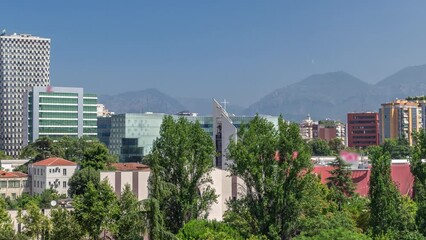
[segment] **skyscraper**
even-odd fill
[[[26,34],[15,34],[7,36],[3,34],[0,38],[0,133],[0,150],[4,150],[6,154],[17,157],[23,145],[23,103],[24,95],[31,87],[38,86],[48,86],[50,83],[50,39],[37,37]]]

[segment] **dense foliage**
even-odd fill
[[[411,169],[413,174],[415,178],[414,190],[415,194],[415,200],[417,204],[418,209],[416,218],[416,222],[419,230],[422,234],[426,235],[426,162],[423,161],[426,159],[426,132],[421,130],[415,137],[416,144],[414,147],[412,156],[410,161],[411,165]]]
[[[213,169],[213,158],[215,153],[213,143],[211,138],[201,127],[199,123],[192,123],[183,117],[175,120],[170,116],[166,116],[163,121],[160,131],[160,136],[153,144],[152,152],[148,158],[148,162],[151,169],[151,173],[149,181],[150,200],[158,202],[159,212],[163,221],[163,230],[176,234],[183,225],[193,219],[206,218],[211,204],[216,201],[217,196],[214,190],[210,185],[212,181],[209,174]]]
[[[39,196],[22,195],[15,200],[0,198],[0,239],[143,239],[148,236],[152,239],[175,239],[280,240],[293,239],[302,240],[347,239],[359,240],[374,239],[425,239],[426,219],[426,162],[426,132],[420,132],[415,137],[415,145],[411,149],[405,139],[386,141],[383,145],[367,149],[371,163],[370,191],[367,198],[356,194],[350,171],[346,162],[338,157],[333,164],[326,184],[322,184],[319,177],[312,173],[311,153],[313,149],[326,155],[335,154],[342,149],[337,139],[328,142],[314,141],[306,143],[301,139],[297,125],[289,123],[280,118],[277,126],[256,115],[250,123],[239,128],[237,141],[231,143],[226,154],[234,161],[229,167],[230,174],[237,177],[240,195],[234,199],[229,199],[228,210],[223,217],[223,221],[207,221],[208,210],[218,197],[211,186],[212,182],[210,174],[213,169],[214,147],[211,137],[203,131],[198,123],[191,123],[184,119],[175,120],[171,117],[165,117],[160,136],[154,143],[152,152],[147,158],[151,170],[148,199],[139,202],[128,184],[124,187],[121,196],[117,196],[108,182],[99,178],[99,171],[107,169],[108,164],[116,160],[100,142],[83,139],[65,138],[55,142],[43,137],[24,151],[35,160],[51,156],[60,156],[79,163],[83,168],[73,176],[69,184],[73,202],[73,209],[52,208],[49,216],[43,209],[50,208],[50,201],[62,198],[53,190],[47,190]],[[411,169],[415,179],[413,199],[401,194],[391,175],[391,157],[404,158],[410,155]],[[11,219],[5,209],[19,209],[17,220],[21,225],[21,233],[14,233]]]

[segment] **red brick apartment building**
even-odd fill
[[[379,118],[378,113],[372,112],[365,112],[363,113],[348,113],[347,116],[348,146],[356,148],[363,148],[372,145],[379,145],[380,141],[379,136]]]

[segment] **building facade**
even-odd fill
[[[25,112],[24,123],[24,145],[33,142],[39,138],[45,136],[55,140],[64,136],[77,137],[87,136],[97,138],[97,95],[84,93],[83,88],[55,87],[48,87],[33,87],[25,98],[24,105]]]
[[[310,116],[309,114],[308,117],[305,119],[299,124],[300,134],[303,140],[309,141],[313,139],[318,137],[317,134],[319,133],[316,131],[314,131],[314,127],[318,125],[318,122],[313,121]],[[316,132],[316,136],[315,134]]]
[[[316,126],[314,124],[313,131],[314,131],[313,135],[318,137],[319,138],[328,142],[336,138],[341,140],[343,145],[346,145],[346,125],[343,123],[337,121],[331,120],[320,120]]]
[[[407,139],[410,145],[414,144],[413,143],[413,134],[421,129],[423,125],[422,120],[422,113],[418,103],[405,100],[395,100],[395,101],[387,103],[382,104],[379,111],[380,133],[380,142],[383,143],[387,139],[394,139],[403,138]]]
[[[1,170],[0,171],[0,197],[6,198],[8,197],[13,200],[20,196],[24,193],[30,193],[30,186],[28,180],[28,175],[20,172],[9,172]]]
[[[98,118],[98,133],[103,135],[98,139],[107,145],[111,153],[118,155],[121,162],[139,162],[151,151],[154,140],[160,136],[160,130],[163,118],[167,114],[157,113],[128,113],[112,115],[109,123],[107,118]],[[230,116],[215,99],[213,102],[213,116],[197,116],[196,114],[184,113],[180,113],[172,116],[177,119],[183,117],[192,122],[198,121],[203,129],[213,138],[218,155],[214,161],[214,166],[225,169],[228,160],[226,158],[226,150],[229,144],[230,137],[236,137],[237,130],[242,124],[247,123],[254,118],[251,116]],[[262,116],[277,126],[278,122],[278,117],[272,116]]]
[[[347,116],[348,146],[355,148],[364,148],[368,146],[375,145],[380,145],[379,132],[379,114],[375,112],[365,112],[363,113],[348,113]]]
[[[29,160],[30,159],[2,159],[4,160],[0,160],[0,169],[10,172],[14,171],[14,169],[22,165],[26,164]]]
[[[46,86],[50,85],[50,39],[37,37],[26,34],[14,34],[9,36],[4,35],[0,37],[0,101],[1,105],[0,118],[0,150],[4,150],[7,155],[17,157],[24,144],[24,112],[23,108],[24,94],[31,88],[35,86]]]
[[[71,161],[66,160],[61,158],[50,158],[28,165],[28,172],[31,178],[31,195],[39,195],[46,190],[50,189],[54,189],[60,194],[64,194],[68,196],[69,180],[78,168],[77,164]]]
[[[208,219],[213,220],[222,220],[224,214],[227,209],[227,201],[237,197],[239,192],[241,192],[243,182],[236,177],[230,175],[228,171],[216,168],[210,173],[212,184],[205,185],[214,189],[216,194],[218,195],[217,201],[213,203],[208,213]],[[131,169],[111,171],[100,171],[100,179],[102,180],[106,179],[109,183],[117,196],[121,196],[122,193],[126,184],[129,184],[132,191],[138,199],[140,201],[148,198],[149,189],[148,188],[148,183],[150,172],[149,168],[143,168],[134,170]],[[201,190],[202,193],[203,186]]]

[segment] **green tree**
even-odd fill
[[[24,209],[26,205],[30,202],[34,203],[35,205],[40,206],[40,202],[41,200],[39,196],[32,196],[27,193],[24,193],[16,199],[16,204],[15,208],[20,209]]]
[[[245,192],[230,205],[231,211],[242,212],[248,215],[247,219],[253,235],[264,235],[271,239],[288,239],[296,235],[300,225],[299,220],[303,212],[301,202],[311,197],[305,189],[312,185],[313,179],[310,170],[312,166],[310,158],[310,152],[300,135],[298,125],[285,122],[281,116],[278,121],[278,128],[263,118],[256,116],[248,125],[244,125],[239,129],[237,142],[229,145],[229,158],[235,162],[230,167],[231,174],[240,178],[244,183]]]
[[[75,217],[81,226],[83,231],[88,234],[91,239],[97,239],[103,230],[104,232],[108,231],[114,233],[116,228],[113,219],[115,219],[118,213],[117,199],[107,180],[102,180],[97,189],[92,182],[89,182],[84,194],[76,196],[73,204],[75,211]]]
[[[22,223],[23,227],[22,233],[33,239],[38,239],[49,236],[50,231],[52,226],[49,218],[45,216],[39,207],[33,202],[29,202],[26,206],[26,213],[22,214],[21,210],[18,211],[18,223]]]
[[[192,123],[185,118],[181,118],[175,121],[172,116],[166,116],[163,121],[160,131],[160,137],[155,140],[151,153],[148,157],[148,161],[151,169],[149,184],[150,198],[158,201],[160,211],[166,228],[174,234],[187,222],[193,219],[203,218],[207,217],[208,210],[217,197],[214,190],[210,185],[212,181],[209,173],[213,170],[213,158],[215,154],[213,143],[211,137],[203,130],[198,122]]]
[[[58,208],[52,210],[50,214],[51,216],[51,221],[53,226],[50,238],[52,240],[70,240],[81,239],[84,234],[80,226],[74,216],[72,212],[62,208]]]
[[[85,193],[85,191],[89,182],[90,182],[97,188],[99,184],[100,180],[100,175],[99,171],[96,170],[91,167],[87,167],[78,171],[71,177],[69,181],[69,185],[68,194],[72,197]]]
[[[228,225],[222,222],[203,220],[192,220],[187,223],[184,226],[177,235],[177,238],[181,240],[205,239],[212,240],[243,240],[242,236],[239,235],[238,231],[232,228]]]
[[[145,223],[144,216],[141,212],[140,205],[137,198],[131,190],[130,185],[126,184],[121,196],[119,203],[120,213],[117,220],[117,238],[124,240],[130,240],[143,239],[143,235],[145,231]]]
[[[117,162],[117,158],[109,153],[109,151],[106,146],[102,143],[98,142],[91,142],[90,146],[85,148],[83,152],[83,158],[80,164],[83,169],[89,167],[90,167],[96,170],[103,170],[107,169],[108,165],[112,163]]]
[[[0,160],[8,159],[12,159],[14,158],[10,156],[5,154],[5,152],[0,150]]]
[[[342,149],[343,151],[345,148],[344,144],[343,144],[341,139],[337,138],[334,138],[328,142],[330,149],[334,155],[338,155]]]
[[[160,209],[160,205],[157,199],[153,198],[148,198],[143,203],[143,211],[145,214],[147,228],[149,239],[158,239],[162,240],[165,239],[169,240],[175,239],[175,235],[170,232],[166,227],[164,221],[163,215]]]
[[[336,240],[369,240],[370,238],[364,234],[353,231],[343,228],[332,228],[328,229],[325,229],[319,232],[317,235],[313,236],[304,236],[296,237],[295,240],[327,240],[331,239]]]
[[[311,154],[314,156],[328,156],[332,155],[332,151],[330,148],[330,147],[326,141],[318,138],[313,140],[308,143],[311,150]]]
[[[1,196],[0,198],[0,240],[13,239],[14,235],[14,231],[12,221],[9,215],[9,214],[6,210],[6,204],[3,198]]]
[[[36,201],[39,200],[39,207],[42,208],[50,208],[52,200],[54,200],[56,201],[62,198],[66,198],[66,195],[61,195],[54,189],[46,189],[46,190],[42,192],[43,193],[36,197]]]
[[[62,149],[60,148],[55,144],[54,144],[53,140],[47,137],[40,137],[40,138],[35,141],[36,142],[31,143],[22,150],[20,156],[22,158],[29,158],[33,161],[30,162],[36,162],[51,157],[59,157],[63,155]]]
[[[411,171],[415,178],[414,185],[414,200],[416,201],[418,209],[416,218],[416,222],[419,230],[422,234],[426,236],[426,163],[421,160],[426,158],[426,132],[423,130],[415,135],[415,140],[416,144],[413,148],[413,151],[410,160]]]
[[[351,197],[354,195],[355,185],[352,179],[352,174],[349,168],[351,166],[339,157],[335,157],[337,159],[330,164],[334,169],[330,171],[331,176],[327,178],[327,184],[334,194],[334,198],[338,205],[340,212],[342,209],[342,205],[347,197]]]
[[[399,227],[399,218],[400,216],[399,211],[401,203],[401,197],[399,191],[392,180],[391,173],[391,161],[389,152],[383,147],[370,148],[369,158],[372,162],[370,181],[369,195],[371,203],[370,204],[370,210],[371,214],[370,223],[372,230],[373,236],[379,236],[393,231],[397,231]]]
[[[84,158],[84,153],[86,149],[90,147],[93,143],[98,141],[93,139],[94,138],[84,137],[79,138],[66,136],[60,139],[56,143],[57,146],[62,149],[62,153],[63,153],[62,157],[65,159],[75,162],[80,163]]]
[[[384,151],[389,152],[391,160],[392,159],[406,159],[410,154],[411,148],[410,148],[408,140],[405,138],[400,138],[396,139],[386,139],[384,143],[383,144]]]

